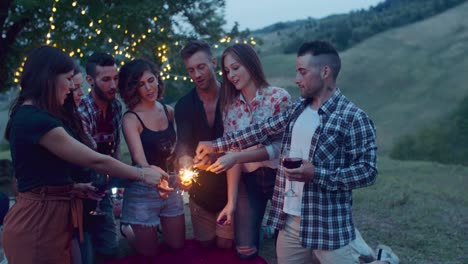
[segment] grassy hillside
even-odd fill
[[[341,75],[338,81],[339,86],[345,94],[370,114],[377,126],[380,153],[387,153],[397,137],[408,133],[412,133],[424,127],[431,125],[433,121],[442,118],[454,109],[468,93],[465,87],[468,82],[468,77],[463,71],[468,68],[468,20],[468,2],[427,20],[379,34],[342,53],[343,66]],[[269,80],[273,84],[285,87],[293,87],[295,55],[270,55],[262,58]]]
[[[403,135],[416,132],[445,118],[457,108],[468,93],[465,88],[468,78],[464,72],[468,67],[468,4],[463,4],[444,13],[414,24],[382,33],[342,53],[343,69],[338,84],[346,95],[370,114],[376,125],[378,131],[379,157],[379,174],[377,182],[374,186],[355,191],[354,200],[354,218],[357,226],[362,232],[365,239],[374,247],[380,242],[392,247],[400,257],[402,263],[468,263],[466,231],[468,227],[468,197],[465,190],[468,185],[468,167],[452,165],[443,165],[433,162],[397,161],[387,158],[387,154],[397,138]],[[296,97],[298,93],[294,84],[295,64],[295,55],[263,55],[262,60],[269,79],[272,84],[288,88]]]
[[[468,197],[465,192],[468,185],[468,168],[463,166],[445,165],[428,162],[406,162],[396,161],[380,157],[379,162],[379,175],[375,185],[354,192],[354,207],[353,211],[356,225],[362,232],[365,239],[374,247],[378,242],[389,245],[399,256],[402,263],[420,264],[443,263],[468,263],[468,256],[466,250],[468,246],[468,241],[466,231],[468,227]]]
[[[266,44],[261,47],[261,51],[266,54],[283,53],[294,53],[306,38],[314,38],[327,40],[335,44],[338,50],[345,50],[366,39],[374,35],[390,29],[407,25],[430,17],[443,12],[467,0],[385,0],[367,9],[356,10],[346,14],[335,14],[324,18],[318,19],[311,18],[287,22],[279,22],[259,30],[252,32],[256,37],[261,39]]]

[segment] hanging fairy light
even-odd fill
[[[137,51],[137,47],[147,39],[151,39],[145,34],[161,33],[165,32],[165,28],[155,23],[158,19],[157,15],[153,17],[149,27],[144,30],[138,38],[134,32],[130,32],[119,24],[112,25],[112,29],[121,30],[124,35],[130,35],[131,39],[130,44],[122,44],[107,35],[100,25],[105,25],[105,19],[101,19],[95,20],[91,18],[88,11],[90,7],[80,5],[77,1],[73,1],[70,5],[78,10],[76,12],[89,19],[88,27],[96,34],[89,34],[86,38],[87,40],[100,39],[110,44],[115,43],[111,47],[114,51],[114,55],[123,56],[124,60],[117,62],[121,65],[124,65],[126,61],[134,59],[132,53]],[[165,80],[182,81],[194,82],[189,77],[172,73],[171,65],[168,63],[171,61],[167,55],[169,51],[169,45],[161,44],[155,48],[154,54],[164,66],[164,76],[161,70],[161,75]],[[58,47],[57,43],[53,43],[54,30],[57,30],[58,24],[56,23],[54,15],[60,10],[57,4],[61,0],[54,0],[51,9],[51,14],[48,19],[49,24],[49,28],[46,34],[46,44]],[[232,38],[230,36],[224,36],[217,42],[212,44],[213,49],[218,49],[232,42]],[[79,48],[67,52],[63,47],[62,50],[72,56],[84,57],[86,52]],[[234,42],[255,45],[257,44],[254,38],[250,36],[250,39],[235,39]],[[14,71],[14,82],[18,84],[21,71]],[[178,41],[174,41],[171,47],[183,45]],[[83,41],[83,47],[88,47],[87,43]],[[108,14],[100,17],[110,18]],[[217,73],[221,76],[222,72]]]

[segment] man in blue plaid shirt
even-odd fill
[[[289,169],[281,166],[278,170],[268,223],[273,227],[280,230],[277,243],[277,251],[278,263],[311,263],[313,255],[322,263],[359,263],[359,251],[353,242],[362,239],[355,229],[352,217],[352,190],[371,185],[375,182],[377,173],[376,158],[376,134],[374,126],[367,114],[347,99],[336,85],[336,81],[341,65],[341,60],[335,48],[329,42],[313,41],[302,45],[297,53],[295,82],[299,87],[302,99],[293,104],[287,111],[270,118],[264,124],[257,124],[243,130],[232,133],[212,142],[200,142],[195,159],[200,159],[209,153],[248,148],[253,145],[265,142],[275,135],[282,134],[281,158],[296,156],[303,160],[301,167]]]

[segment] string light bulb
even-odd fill
[[[134,58],[128,49],[132,52],[136,52],[135,47],[144,40],[146,40],[147,34],[159,31],[161,32],[165,32],[165,28],[155,24],[157,23],[149,22],[153,25],[142,32],[131,32],[127,29],[122,28],[120,24],[111,25],[113,29],[122,29],[125,35],[131,34],[132,40],[128,43],[128,37],[124,41],[124,45],[119,47],[120,44],[108,36],[106,31],[100,28],[97,24],[95,25],[91,17],[88,14],[89,22],[89,28],[94,28],[95,34],[88,34],[88,39],[99,38],[97,35],[104,34],[100,40],[109,43],[116,43],[112,46],[116,56],[124,54],[125,59],[116,63],[124,66],[126,60],[127,61]],[[161,64],[167,64],[159,74],[166,80],[172,80],[176,81],[180,80],[193,82],[192,78],[171,73],[171,65],[168,64],[169,60],[168,56],[165,54],[171,54],[169,48],[166,44],[161,43],[153,53],[159,58]],[[59,0],[55,0],[51,9],[51,14],[49,18],[49,31],[46,35],[46,44],[52,44],[55,48],[58,44],[53,42],[51,39],[54,31],[58,27],[53,24],[54,18],[54,13],[59,12],[55,4],[59,2]],[[226,46],[220,44],[229,44],[232,40],[230,36],[224,36],[216,43],[211,44],[217,49]],[[74,1],[70,4],[79,11],[84,16],[89,13],[89,7],[79,5],[78,1]],[[63,49],[62,50],[72,56],[84,57],[86,53],[77,47],[76,51]],[[235,43],[248,43],[255,46],[257,44],[254,37],[250,36],[250,38],[242,39],[234,39]],[[106,14],[96,21],[98,24],[102,24],[104,18],[110,18],[110,14]],[[174,41],[170,47],[182,45],[179,41]],[[14,73],[14,77],[19,77],[20,71]],[[152,21],[157,21],[158,17],[154,16]],[[142,33],[137,40],[135,35]],[[88,46],[85,41],[83,44],[84,48]],[[222,70],[217,73],[222,77]]]

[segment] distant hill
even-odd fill
[[[441,120],[456,109],[467,94],[468,77],[465,73],[468,65],[468,3],[465,3],[426,20],[379,34],[342,53],[343,68],[338,80],[338,85],[344,94],[369,113],[377,126],[379,153],[387,154],[397,138],[403,135],[412,134]],[[293,83],[295,71],[295,55],[268,55],[262,54],[262,61],[271,84],[289,88],[297,96],[297,89]]]
[[[363,9],[345,14],[333,15],[320,19],[311,18],[289,22],[280,22],[253,32],[255,36],[263,41],[264,45],[260,48],[262,52],[267,54],[276,53],[294,53],[297,49],[305,40],[316,39],[326,40],[332,42],[340,51],[345,50],[362,41],[374,35],[393,28],[399,27],[413,23],[443,12],[448,9],[466,1],[467,0],[386,0],[366,10]]]

